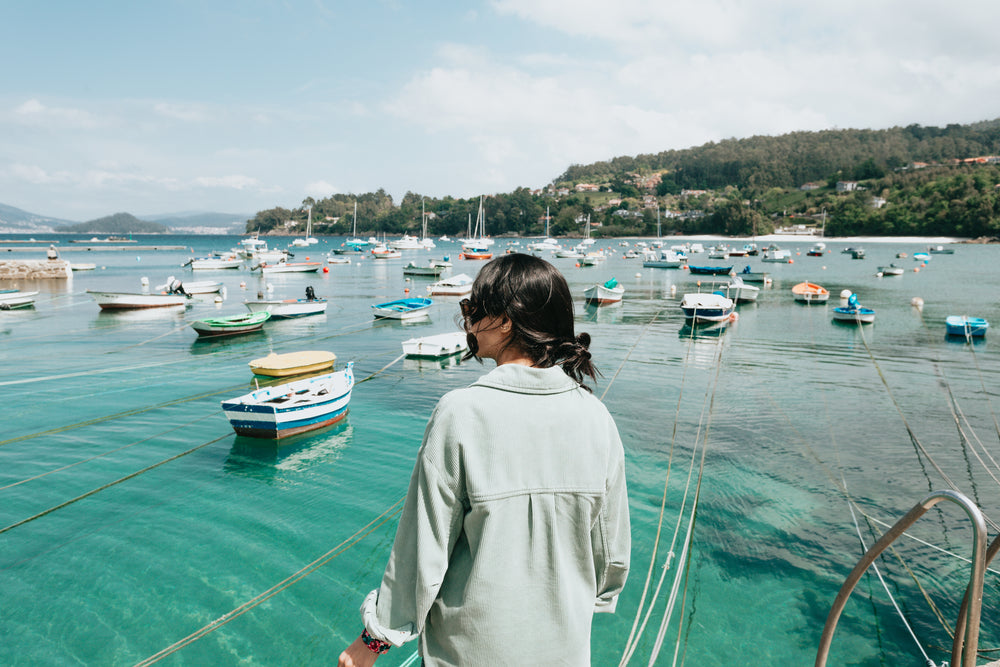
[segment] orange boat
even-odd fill
[[[487,250],[487,249],[467,247],[463,246],[462,253],[458,256],[462,259],[469,260],[485,260],[492,259],[493,253]]]
[[[826,302],[829,298],[829,291],[825,288],[819,285],[807,282],[803,282],[794,286],[792,290],[795,300],[809,304]]]

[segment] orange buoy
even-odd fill
[[[323,267],[323,273],[328,273],[329,271],[328,267]]]

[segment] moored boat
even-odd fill
[[[285,377],[317,372],[333,367],[336,357],[334,353],[327,351],[301,351],[289,353],[279,354],[273,352],[265,357],[252,360],[247,364],[255,375],[274,377]]]
[[[421,276],[436,277],[440,276],[444,269],[444,267],[433,264],[429,264],[426,266],[420,266],[411,261],[407,265],[403,267],[403,275]]]
[[[932,246],[928,247],[928,252],[932,254],[954,254],[954,249],[940,245]]]
[[[461,353],[468,349],[467,336],[465,332],[451,332],[422,337],[412,338],[402,343],[402,350],[408,357],[435,358],[443,357]]]
[[[680,306],[686,318],[698,322],[720,322],[730,319],[734,314],[735,302],[720,292],[710,293],[690,293],[683,296]]]
[[[724,290],[727,296],[738,303],[747,303],[756,301],[760,291],[758,287],[746,284],[739,274],[735,274],[731,279],[729,283],[725,285]]]
[[[260,389],[239,397],[222,401],[221,405],[235,432],[240,435],[261,438],[278,439],[332,425],[346,416],[354,383],[353,362],[349,362],[345,369],[324,375]]]
[[[698,266],[688,264],[688,269],[692,275],[730,275],[733,271],[733,266]]]
[[[890,262],[890,265],[878,267],[878,272],[884,276],[888,276],[890,275],[894,276],[903,275],[904,269]]]
[[[592,285],[584,290],[585,303],[604,304],[616,303],[621,301],[625,290],[624,286],[619,284],[614,277],[605,282]]]
[[[457,275],[442,279],[427,286],[428,293],[432,296],[438,295],[449,296],[460,296],[470,294],[474,280],[466,274],[462,273]]]
[[[24,292],[17,290],[3,290],[0,294],[0,310],[8,310],[33,307],[34,303],[34,298],[38,293],[38,291]]]
[[[807,256],[821,256],[825,255],[826,247],[825,243],[819,242],[811,247],[807,252]]]
[[[643,255],[644,258],[643,263],[643,268],[679,268],[687,262],[687,256],[672,249],[662,250],[657,251],[646,251]]]
[[[190,296],[185,294],[143,293],[109,292],[104,291],[86,290],[93,297],[102,310],[112,310],[135,309],[178,306],[184,306],[189,302]]]
[[[761,256],[761,262],[778,263],[792,263],[793,261],[792,256],[790,251],[781,249],[774,245],[772,245],[765,249]]]
[[[838,306],[833,309],[833,319],[837,321],[858,324],[874,322],[875,316],[875,312],[873,309],[861,306],[858,302],[857,295],[852,293],[848,299],[846,306]]]
[[[292,318],[325,313],[327,308],[327,299],[316,297],[312,286],[306,286],[306,297],[302,299],[268,300],[259,298],[254,301],[248,300],[244,302],[250,312],[268,312],[272,319]]]
[[[190,265],[191,270],[210,270],[237,269],[242,265],[242,260],[234,253],[225,255],[196,258],[191,259],[184,265]]]
[[[377,318],[400,319],[398,320],[414,319],[427,316],[429,313],[429,307],[434,303],[430,298],[416,297],[375,304],[371,306],[373,314]]]
[[[802,282],[792,287],[792,292],[795,299],[797,301],[809,304],[826,302],[829,298],[829,291],[820,285],[808,282]]]
[[[989,327],[989,323],[986,319],[981,317],[959,316],[947,316],[945,322],[947,335],[971,337],[984,337]]]
[[[765,283],[770,275],[768,272],[758,272],[752,271],[751,265],[746,265],[742,271],[738,274],[744,282],[754,282]]]
[[[263,274],[288,273],[294,273],[317,272],[322,265],[321,262],[310,261],[300,262],[288,262],[283,260],[273,264],[265,263],[260,264],[259,267]]]
[[[193,321],[191,325],[200,337],[214,337],[236,335],[255,332],[261,330],[264,324],[270,317],[270,313],[265,311],[221,317],[205,318]]]

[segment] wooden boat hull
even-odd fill
[[[492,259],[494,253],[488,252],[476,252],[464,251],[463,253],[460,253],[459,258],[467,260],[485,260]]]
[[[222,408],[236,434],[257,438],[279,439],[329,426],[340,421],[346,416],[354,382],[352,361],[343,371],[257,390],[243,396],[221,402]]]
[[[697,293],[693,294],[685,294],[680,305],[686,319],[692,320],[696,322],[719,322],[728,320],[734,315],[735,305],[732,299],[712,293]]]
[[[427,316],[429,313],[429,307],[433,303],[430,299],[424,298],[415,298],[413,299],[405,299],[373,305],[372,310],[374,317],[382,319],[414,319]]]
[[[444,267],[436,266],[427,266],[423,267],[409,265],[403,268],[403,275],[434,277],[439,277],[444,270]]]
[[[410,339],[402,343],[402,350],[408,357],[423,358],[438,358],[461,353],[468,349],[467,336],[464,332],[455,332]]]
[[[325,313],[327,308],[327,299],[291,299],[290,300],[256,301],[246,301],[245,305],[252,312],[269,312],[272,319],[287,319]]]
[[[946,334],[954,336],[959,336],[984,337],[989,327],[988,321],[983,318],[976,317],[956,316],[948,316],[946,319]]]
[[[829,291],[818,285],[810,283],[799,283],[792,288],[793,295],[796,301],[808,304],[815,304],[828,302],[829,296]]]
[[[200,337],[215,337],[237,335],[259,331],[271,316],[266,311],[244,315],[197,320],[191,323],[192,328],[197,332]]]
[[[221,291],[224,283],[216,281],[194,281],[192,282],[183,282],[182,286],[185,292],[189,294],[204,294],[217,293]]]
[[[184,295],[104,292],[88,290],[86,292],[93,297],[102,310],[117,310],[183,306],[188,303],[189,297]]]
[[[252,371],[256,375],[272,377],[287,377],[321,371],[333,367],[336,357],[335,353],[324,351],[302,351],[292,353],[278,354],[272,353],[265,357],[253,360],[248,363]]]
[[[263,274],[290,273],[305,273],[318,271],[322,264],[321,262],[300,262],[298,263],[280,263],[271,265],[263,264],[260,267]]]
[[[621,302],[624,292],[624,286],[620,285],[613,288],[606,287],[602,284],[596,284],[584,290],[584,295],[586,303],[599,304],[607,304]]]
[[[837,321],[848,323],[873,323],[875,318],[875,311],[868,308],[837,307],[833,309],[833,319]]]
[[[688,264],[689,272],[693,275],[727,275],[731,274],[733,270],[733,266],[716,267],[710,266],[696,266]]]

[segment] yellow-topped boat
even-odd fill
[[[281,354],[272,353],[265,357],[250,361],[249,365],[254,374],[273,377],[284,377],[321,371],[333,367],[336,357],[334,353],[327,351],[301,351]]]

